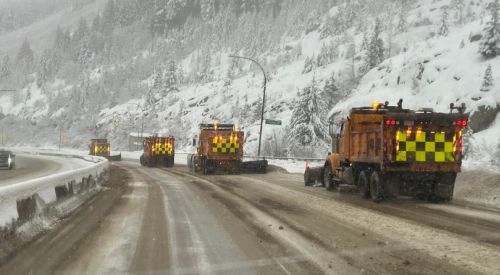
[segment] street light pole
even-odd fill
[[[238,56],[232,56],[232,55],[228,57],[235,58],[237,58],[249,60],[253,62],[258,65],[259,68],[261,69],[264,76],[263,96],[262,108],[261,113],[261,117],[260,130],[259,139],[258,156],[260,157],[261,146],[261,142],[263,125],[264,118],[265,100],[266,95],[267,77],[265,71],[261,65],[256,61],[250,58]]]

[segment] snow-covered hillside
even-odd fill
[[[255,56],[268,72],[265,118],[283,120],[283,126],[264,125],[264,150],[266,154],[310,154],[321,158],[328,150],[328,140],[315,133],[311,144],[303,146],[290,139],[291,133],[297,129],[293,117],[306,88],[314,87],[323,103],[329,103],[322,114],[325,128],[329,117],[338,122],[351,107],[370,105],[374,101],[395,103],[402,97],[406,108],[432,107],[436,111],[447,112],[450,103],[466,103],[470,112],[477,114],[477,132],[470,141],[478,156],[486,151],[490,157],[487,162],[495,165],[498,139],[493,133],[500,132],[500,119],[495,120],[496,111],[486,119],[483,114],[487,108],[495,109],[500,101],[500,63],[496,57],[486,59],[478,51],[479,45],[478,34],[484,35],[483,29],[490,20],[491,1],[485,0],[464,1],[453,0],[385,1],[361,0],[357,1],[318,1],[318,7],[302,6],[307,13],[302,17],[293,12],[298,26],[287,25],[282,33],[276,34],[273,25],[264,25],[259,30],[264,29],[273,34]],[[248,153],[256,152],[259,128],[263,77],[259,69],[250,62],[228,58],[232,54],[246,55],[252,47],[213,47],[209,49],[193,44],[190,49],[175,50],[182,58],[177,60],[184,83],[167,94],[154,94],[158,66],[154,60],[162,60],[171,53],[160,55],[157,49],[163,44],[153,41],[144,49],[137,40],[136,52],[122,52],[114,64],[95,65],[91,71],[83,72],[77,81],[56,76],[50,86],[40,90],[35,83],[23,87],[21,94],[26,95],[29,89],[30,99],[24,101],[11,96],[0,97],[0,111],[11,117],[0,122],[16,139],[9,139],[10,145],[50,145],[58,142],[60,127],[68,138],[66,146],[85,148],[88,139],[97,135],[111,140],[115,149],[127,150],[127,133],[140,131],[143,117],[145,132],[177,135],[181,148],[189,151],[189,140],[197,135],[197,124],[215,121],[237,123],[246,130],[246,149]],[[108,93],[103,99],[114,103],[97,110],[84,106],[84,112],[72,116],[71,101],[75,99],[71,91],[93,83],[99,89]],[[370,55],[370,40],[375,31],[382,44],[382,57],[375,67],[362,71]],[[127,97],[120,94],[125,88],[104,87],[111,74],[127,74],[131,72],[138,80],[127,84]],[[491,65],[493,86],[486,91],[480,91],[487,66]],[[131,25],[115,30],[116,36],[127,33],[140,33],[140,25]],[[197,78],[203,71],[207,55],[210,66],[210,78]],[[47,105],[57,96],[64,97],[68,103],[55,107]],[[286,20],[278,16],[275,22],[276,30]],[[150,70],[145,70],[140,60],[152,62]],[[58,121],[75,119],[73,123],[61,127]],[[336,90],[324,89],[333,79]],[[292,4],[283,4],[282,13],[291,9]],[[177,39],[177,34],[173,34],[164,41]],[[349,17],[353,17],[352,25],[345,25]],[[120,127],[114,127],[114,120],[120,120]],[[445,10],[450,16],[443,24]],[[442,33],[444,23],[450,33]],[[187,22],[183,31],[187,32],[190,26]],[[24,132],[33,133],[27,137]],[[234,36],[235,40],[244,38]]]

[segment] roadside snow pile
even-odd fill
[[[8,224],[12,222],[21,220],[26,221],[32,219],[37,211],[42,211],[46,206],[55,202],[60,199],[76,194],[80,191],[91,187],[95,180],[101,178],[103,174],[108,168],[108,160],[98,157],[90,157],[95,164],[86,167],[24,182],[8,186],[0,187],[0,227]]]
[[[485,170],[465,170],[458,175],[455,187],[454,196],[454,200],[473,203],[500,208],[500,174],[498,171],[494,172]]]

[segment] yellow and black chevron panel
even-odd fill
[[[165,144],[161,143],[163,144],[155,144],[152,148],[152,150],[153,154],[158,155],[171,155],[172,153],[172,145],[170,144]]]
[[[422,162],[455,162],[454,154],[454,150],[457,139],[456,133],[444,133],[416,132],[409,133],[405,132],[398,132],[397,137],[397,152],[396,161],[407,161],[409,162],[413,161]]]
[[[96,154],[103,153],[107,153],[108,151],[108,146],[96,146],[95,151]]]
[[[236,153],[236,151],[240,148],[240,144],[237,139],[236,139],[213,138],[212,148],[212,152],[215,153]]]

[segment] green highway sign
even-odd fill
[[[265,124],[273,125],[277,125],[281,126],[282,125],[282,121],[280,120],[272,120],[266,119]]]

